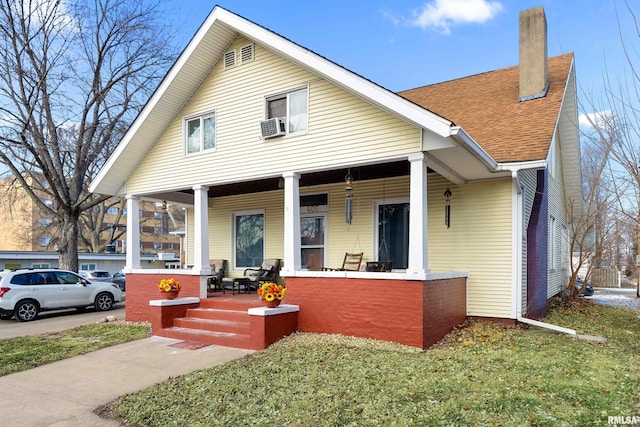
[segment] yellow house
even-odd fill
[[[370,336],[426,347],[467,315],[514,322],[544,315],[547,300],[566,286],[568,261],[565,236],[570,222],[568,203],[581,201],[575,72],[572,53],[547,59],[546,21],[542,7],[521,13],[521,62],[516,66],[396,94],[240,16],[216,6],[177,61],[91,185],[91,192],[127,197],[128,211],[136,211],[141,200],[165,200],[187,208],[186,254],[190,268],[182,271],[188,296],[206,299],[210,259],[226,259],[228,277],[243,277],[246,268],[258,267],[264,259],[281,259],[280,277],[287,285],[287,302],[297,307],[299,329]],[[127,318],[145,317],[152,284],[145,282],[138,253],[127,252],[127,267],[141,293],[139,303],[128,281]],[[323,271],[323,267],[340,267],[346,252],[364,253],[360,271]],[[352,325],[365,323],[371,329],[411,329],[409,338],[373,334]],[[127,217],[127,242],[139,241],[136,217]],[[330,289],[336,299],[329,308],[318,303],[321,286]],[[390,261],[390,271],[367,271],[367,262]],[[385,306],[372,296],[392,293],[395,302]],[[414,319],[421,327],[407,327],[407,319]],[[326,316],[338,319],[330,325]]]

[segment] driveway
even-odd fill
[[[640,299],[636,295],[637,290],[634,288],[594,288],[594,296],[586,297],[585,298],[599,304],[611,306],[624,307],[632,308],[640,312]]]
[[[35,320],[27,322],[20,322],[13,319],[0,321],[0,339],[12,338],[21,336],[36,335],[70,329],[82,325],[95,323],[100,319],[112,314],[119,320],[125,320],[125,302],[114,304],[114,309],[107,311],[95,311],[92,307],[81,312],[75,309],[71,309],[45,312],[41,312]]]

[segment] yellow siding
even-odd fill
[[[511,296],[512,247],[511,210],[511,179],[477,182],[457,187],[440,177],[428,177],[429,255],[429,268],[434,272],[457,270],[466,270],[470,272],[468,283],[468,314],[472,316],[503,317],[510,318]],[[447,229],[444,222],[444,192],[447,188],[451,189],[451,227]]]
[[[511,296],[511,185],[510,179],[472,183],[462,186],[455,186],[437,175],[429,174],[428,181],[429,268],[434,272],[461,270],[470,271],[468,296],[469,315],[510,318]],[[375,259],[373,212],[374,201],[409,197],[409,177],[354,182],[353,199],[353,220],[351,225],[344,223],[344,184],[336,184],[301,188],[301,194],[328,193],[329,212],[327,220],[328,238],[326,249],[328,253],[328,266],[337,267],[341,265],[345,252],[364,252],[364,262]],[[283,257],[283,191],[275,191],[249,195],[225,197],[210,200],[209,211],[209,249],[211,258],[225,258],[232,266],[232,214],[237,211],[265,209],[266,257]],[[446,188],[450,188],[454,194],[451,200],[451,228],[444,227],[444,199],[442,195]],[[231,271],[229,275],[241,275],[242,271]]]
[[[324,168],[330,165],[352,164],[382,157],[396,157],[420,150],[420,130],[363,101],[347,92],[256,44],[254,61],[223,71],[221,62],[216,65],[127,182],[127,193],[139,193],[166,190],[167,168],[171,164],[171,183],[176,188],[189,188],[195,184],[213,185],[236,180],[254,179],[263,176],[276,176],[287,170],[303,171]],[[307,85],[309,89],[309,113],[308,134],[283,137],[262,141],[258,124],[264,119],[264,97],[296,88]],[[195,155],[183,156],[183,117],[215,110],[217,123],[216,150]],[[238,38],[230,48],[238,48],[248,43],[245,39]]]
[[[264,214],[265,226],[265,245],[264,252],[265,258],[283,258],[284,252],[283,234],[284,218],[283,208],[284,202],[284,191],[273,191],[256,194],[224,197],[209,200],[209,225],[208,229],[209,239],[209,259],[226,259],[228,263],[228,276],[242,276],[244,269],[233,270],[234,263],[233,254],[233,213],[243,211],[261,210]],[[193,262],[193,226],[190,226],[188,241],[189,263]],[[193,224],[192,209],[189,209],[189,223]]]

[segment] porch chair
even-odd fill
[[[209,262],[213,274],[207,277],[207,282],[208,290],[212,290],[214,291],[218,290],[222,290],[222,279],[225,275],[227,266],[227,261],[223,259],[210,259]]]
[[[257,290],[261,283],[266,282],[277,282],[278,280],[281,263],[280,259],[264,259],[260,267],[258,268],[248,268],[244,270],[244,275],[249,281],[248,285],[249,290]]]
[[[362,263],[363,256],[363,252],[357,253],[351,253],[347,252],[345,254],[341,268],[332,268],[324,267],[322,271],[359,271]]]
[[[366,262],[366,271],[369,272],[387,272],[391,271],[392,261],[372,261],[370,262]]]

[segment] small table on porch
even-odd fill
[[[240,293],[244,290],[245,294],[246,293],[250,292],[249,285],[250,281],[249,278],[244,277],[236,278],[224,277],[226,278],[222,278],[222,289],[225,294],[225,290],[230,288],[232,291],[232,295],[234,295],[236,291]]]

